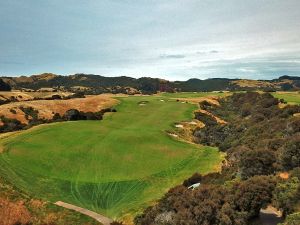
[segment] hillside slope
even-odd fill
[[[106,77],[98,75],[86,74],[78,74],[66,76],[57,75],[49,73],[39,75],[35,75],[27,77],[23,76],[17,77],[3,77],[2,79],[14,89],[27,89],[38,90],[42,88],[54,88],[60,90],[67,90],[72,91],[75,89],[80,89],[92,94],[98,93],[121,93],[132,94],[140,92],[145,93],[154,93],[158,91],[208,91],[231,90],[269,90],[267,91],[281,90],[285,91],[290,90],[300,90],[300,77],[283,76],[272,80],[253,80],[237,79],[215,78],[203,80],[197,79],[190,79],[186,81],[176,81],[174,82],[156,78],[143,77],[137,79],[125,76],[115,77]]]

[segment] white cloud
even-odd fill
[[[119,0],[88,1],[72,0],[61,1],[57,0],[37,2],[33,0],[25,1],[11,0],[0,2],[0,26],[1,30],[0,43],[0,74],[29,74],[50,71],[65,74],[80,72],[100,74],[111,76],[121,75],[162,77],[173,80],[194,77],[204,78],[213,77],[235,77],[242,76],[256,78],[269,78],[284,74],[299,75],[300,46],[299,13],[300,2],[296,0],[262,0],[227,0],[181,0],[167,1],[143,0],[139,1]]]

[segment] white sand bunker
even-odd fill
[[[171,136],[174,137],[178,137],[178,135],[174,133],[167,133]]]
[[[149,101],[141,101],[137,103],[139,104],[137,105],[141,106],[145,106],[148,102]]]

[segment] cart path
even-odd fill
[[[111,225],[109,224],[113,222],[113,220],[109,218],[92,211],[70,204],[61,201],[57,201],[57,202],[53,204],[69,209],[79,212],[88,216],[95,219],[96,220],[104,225]]]

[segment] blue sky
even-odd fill
[[[15,0],[1,0],[0,5],[0,75],[28,75],[49,72],[66,75],[77,73],[90,73],[108,76],[118,76],[123,75],[135,77],[147,76],[164,78],[172,80],[185,80],[192,77],[202,79],[214,77],[270,79],[286,74],[293,75],[300,75],[300,0],[157,0]]]

